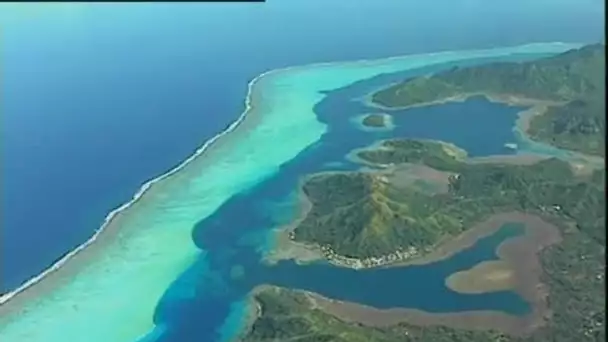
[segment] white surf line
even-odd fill
[[[139,200],[146,191],[154,184],[170,176],[184,168],[189,163],[199,156],[220,138],[234,131],[244,120],[252,108],[251,101],[252,90],[255,84],[264,77],[273,73],[284,72],[299,68],[322,67],[330,66],[338,64],[371,64],[398,59],[407,58],[414,58],[424,56],[429,57],[441,55],[448,55],[464,51],[473,53],[478,52],[484,52],[492,50],[502,50],[516,48],[527,48],[531,47],[552,45],[559,46],[567,46],[571,48],[579,47],[584,44],[578,44],[558,42],[551,42],[549,43],[534,43],[494,48],[465,50],[452,50],[397,56],[375,59],[362,59],[351,61],[329,62],[324,62],[293,66],[270,70],[260,74],[248,83],[248,91],[245,101],[246,107],[242,114],[226,129],[210,139],[206,142],[189,157],[176,167],[165,173],[144,183],[130,201],[129,201],[110,212],[106,217],[101,227],[97,229],[94,235],[86,241],[78,246],[48,268],[39,274],[31,278],[16,289],[1,296],[0,297],[0,306],[6,303],[15,296],[41,281],[48,275],[62,267],[65,263],[92,244],[94,243],[114,217],[119,213],[128,208]]]
[[[101,227],[96,230],[94,235],[71,251],[44,271],[28,280],[16,289],[1,296],[0,297],[0,305],[4,304],[18,294],[29,288],[42,280],[48,275],[62,267],[69,260],[95,242],[115,216],[124,210],[128,209],[131,205],[137,202],[152,185],[174,174],[179,171],[209,148],[214,143],[219,139],[235,130],[243,121],[252,108],[251,103],[251,96],[254,85],[263,77],[276,70],[270,70],[259,75],[248,83],[248,90],[245,103],[246,107],[242,114],[224,130],[207,141],[189,157],[177,166],[165,173],[144,183],[132,199],[110,212],[106,217]]]

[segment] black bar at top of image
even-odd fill
[[[194,2],[199,3],[265,3],[267,0],[182,0],[178,1],[171,1],[171,3],[190,3]],[[168,2],[166,1],[144,0],[112,0],[90,1],[80,1],[77,0],[73,1],[68,2],[89,3],[126,3],[149,2]],[[4,2],[19,3],[38,3],[45,2],[47,1],[33,0],[26,0],[10,1],[0,0],[0,3]]]

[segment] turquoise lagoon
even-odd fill
[[[341,165],[342,170],[359,167],[344,161],[344,156],[351,150],[411,128],[397,118],[392,132],[362,132],[350,123],[349,115],[359,115],[370,108],[353,99],[372,89],[406,76],[429,72],[455,63],[543,56],[574,48],[572,44],[549,43],[483,50],[457,51],[399,57],[379,60],[321,64],[277,70],[262,75],[250,83],[247,110],[239,121],[212,143],[208,144],[176,169],[154,182],[105,226],[105,237],[97,253],[85,252],[72,258],[65,266],[72,272],[69,278],[49,277],[22,293],[23,303],[0,317],[0,338],[7,341],[134,341],[138,339],[169,341],[205,341],[229,339],[240,327],[246,292],[257,284],[268,283],[313,290],[326,295],[382,307],[393,305],[419,308],[435,312],[462,310],[495,309],[515,314],[525,313],[528,307],[512,292],[500,292],[475,296],[456,295],[443,287],[443,276],[493,256],[493,247],[502,239],[517,233],[504,228],[497,236],[445,262],[412,268],[358,272],[316,263],[301,267],[288,260],[275,266],[264,266],[259,262],[268,233],[292,217],[276,207],[277,202],[292,214],[294,205],[293,192],[301,175],[327,170],[327,165]],[[472,113],[474,120],[489,120],[482,113],[492,112],[506,122],[493,128],[510,131],[518,110],[474,99],[449,110]],[[432,296],[377,296],[364,285],[372,286],[378,277],[390,277],[397,284],[412,283],[412,279],[424,279],[424,291],[433,290]],[[446,138],[432,132],[429,121],[427,128],[405,134],[417,136],[425,132],[431,137],[455,142],[470,151],[488,136],[470,136],[471,126],[461,126],[467,133]],[[504,141],[482,142],[488,149],[473,153],[479,155],[497,154]],[[344,277],[362,285],[348,291],[338,282]],[[230,276],[235,265],[242,269],[242,277]],[[46,290],[44,295],[35,295],[43,286]],[[442,304],[432,298],[444,298]]]

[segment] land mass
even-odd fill
[[[498,282],[481,284],[451,284],[456,291],[476,293],[509,288],[520,294],[532,306],[532,313],[521,317],[490,311],[437,314],[408,309],[381,310],[354,303],[336,301],[313,293],[264,286],[254,293],[254,298],[259,304],[255,318],[242,341],[296,340],[301,341],[482,341],[571,341],[576,340],[601,341],[605,340],[604,271],[604,245],[603,202],[598,199],[595,205],[587,206],[595,201],[584,195],[578,205],[561,207],[557,205],[539,210],[532,208],[529,213],[517,212],[499,213],[505,206],[497,208],[490,218],[452,238],[444,238],[426,254],[395,262],[398,266],[426,263],[448,258],[456,252],[472,245],[476,240],[491,233],[504,222],[525,221],[528,235],[504,241],[497,250],[502,266],[508,263],[509,280],[508,284]],[[590,184],[558,191],[547,186],[545,191],[562,199],[570,192],[594,192],[593,187],[603,188],[601,172],[597,171],[577,184]],[[533,168],[540,178],[545,175],[538,170],[557,172],[550,178],[561,178],[560,173],[567,173],[568,167],[561,170],[553,166],[568,164],[552,160],[548,160],[519,168]],[[540,187],[512,198],[535,195],[529,200],[536,200]],[[509,168],[517,165],[478,164],[482,166]],[[589,210],[584,214],[576,214],[575,206],[580,210]],[[481,264],[476,268],[487,268]]]
[[[497,334],[501,333],[522,336],[546,325],[545,317],[549,315],[547,299],[547,288],[541,280],[542,272],[538,252],[561,241],[559,230],[556,226],[532,215],[515,212],[494,215],[472,227],[457,238],[446,242],[439,248],[423,258],[414,259],[402,264],[418,264],[435,262],[449,258],[464,248],[469,248],[480,240],[495,233],[506,224],[516,223],[524,228],[524,234],[507,239],[499,245],[498,254],[501,263],[519,266],[512,269],[510,287],[528,301],[532,307],[530,313],[520,317],[487,311],[473,311],[465,313],[429,313],[405,308],[377,309],[359,304],[337,301],[315,294],[303,292],[292,292],[301,295],[310,300],[311,309],[321,309],[323,313],[332,315],[344,324],[336,332],[356,325],[366,327],[371,331],[376,331],[372,335],[364,334],[359,337],[363,340],[375,336],[369,341],[404,341],[397,335],[388,333],[405,323],[428,327],[440,325],[457,329],[492,330]],[[256,320],[250,328],[251,334],[247,335],[246,341],[259,341],[272,338],[273,330],[268,330]],[[265,287],[261,287],[256,292],[256,299],[263,303],[265,296],[280,296],[290,290]],[[283,319],[265,311],[263,304],[255,314],[263,319],[275,321],[278,326]],[[285,315],[289,317],[298,316],[297,308],[286,308]],[[328,333],[327,328],[331,332],[332,328],[324,325],[319,332]],[[309,331],[311,340],[318,337],[314,331]],[[359,329],[353,329],[352,333],[357,336]],[[417,335],[411,335],[409,340],[416,340]],[[335,336],[327,340],[339,340]],[[486,334],[481,336],[494,336]]]
[[[464,150],[445,142],[397,138],[354,152],[355,159],[380,171],[323,173],[312,175],[303,182],[301,190],[306,205],[301,218],[287,230],[288,238],[284,243],[297,245],[337,265],[351,268],[400,266],[432,262],[446,258],[496,229],[499,222],[525,221],[526,236],[505,240],[496,251],[500,261],[480,264],[449,276],[445,284],[457,292],[474,293],[509,289],[515,291],[531,305],[533,312],[522,317],[496,312],[477,312],[434,314],[404,308],[384,310],[333,300],[308,292],[264,286],[254,291],[253,298],[258,304],[256,314],[242,340],[247,341],[469,341],[558,341],[605,341],[605,168],[550,158],[533,158],[522,161],[520,157],[489,158],[485,160],[470,160]],[[374,94],[372,100],[386,109],[419,106],[483,95],[493,100],[532,106],[529,110],[536,113],[525,124],[525,130],[532,138],[561,148],[603,157],[605,126],[604,45],[591,45],[553,57],[525,63],[496,63],[466,68],[455,68],[429,76],[410,79]]]
[[[414,106],[422,106],[446,101],[461,100],[477,95],[483,95],[495,101],[543,107],[542,114],[533,117],[526,132],[532,139],[551,144],[558,147],[593,155],[605,156],[605,46],[601,44],[593,44],[552,57],[522,63],[508,62],[487,64],[478,66],[462,68],[457,67],[425,77],[412,78],[373,94],[372,102],[384,108],[402,108]]]
[[[321,246],[322,255],[334,264],[350,267],[399,266],[427,263],[447,258],[495,230],[501,223],[521,221],[526,222],[527,236],[505,241],[497,250],[503,271],[509,272],[508,282],[495,280],[479,284],[479,271],[488,267],[482,264],[460,276],[457,284],[448,276],[448,286],[465,293],[477,293],[509,288],[519,294],[532,306],[532,313],[523,317],[512,316],[496,312],[478,312],[433,314],[407,309],[379,310],[354,303],[340,302],[313,294],[284,289],[265,289],[254,298],[262,303],[270,297],[290,303],[292,296],[298,298],[299,306],[287,307],[280,316],[263,304],[245,340],[250,341],[272,340],[281,328],[286,335],[312,341],[449,341],[463,339],[485,341],[498,339],[504,341],[571,341],[583,336],[588,340],[602,340],[605,336],[604,303],[604,247],[605,241],[604,168],[577,176],[573,165],[555,158],[522,163],[467,162],[466,153],[454,146],[439,142],[395,138],[369,150],[359,150],[359,157],[369,163],[396,164],[392,171],[344,173],[337,172],[314,175],[304,182],[302,189],[308,200],[308,210],[290,235],[298,245]],[[416,169],[426,170],[419,173],[438,182],[447,180],[445,187],[433,191],[417,188],[411,178],[395,175],[394,171]],[[290,328],[292,319],[307,332],[305,337]]]
[[[374,128],[382,128],[387,127],[390,117],[387,116],[389,115],[378,113],[374,113],[372,114],[368,114],[363,118],[362,123],[364,126]]]
[[[370,267],[426,254],[447,238],[453,238],[478,222],[495,213],[510,211],[520,211],[544,215],[551,214],[562,219],[577,222],[580,228],[601,243],[605,242],[605,232],[602,228],[605,210],[603,206],[604,191],[597,170],[594,177],[575,177],[572,166],[567,162],[552,158],[525,165],[496,163],[468,163],[461,151],[440,142],[405,139],[386,140],[379,148],[359,151],[358,157],[370,163],[385,164],[418,164],[446,175],[446,192],[431,192],[398,184],[382,174],[358,172],[321,174],[312,176],[303,184],[303,191],[312,205],[308,213],[291,235],[296,242],[319,246],[327,258],[336,263],[354,267]]]

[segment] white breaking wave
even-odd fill
[[[104,220],[104,222],[87,241],[79,245],[45,270],[39,274],[29,279],[16,289],[1,296],[0,297],[0,305],[4,304],[14,297],[42,280],[48,275],[60,268],[72,258],[95,242],[115,216],[135,203],[141,198],[146,191],[150,189],[152,185],[174,174],[182,169],[188,164],[204,152],[214,143],[219,139],[235,130],[244,120],[251,109],[251,98],[253,87],[260,79],[269,74],[280,70],[270,70],[259,75],[248,83],[248,90],[245,102],[245,109],[242,114],[225,129],[207,141],[190,156],[177,166],[165,173],[144,183],[132,198],[132,199],[110,212]]]
[[[299,68],[322,67],[330,66],[338,64],[371,64],[389,60],[425,57],[446,56],[452,54],[456,54],[463,51],[441,51],[437,52],[398,56],[376,59],[362,59],[353,61],[331,62],[325,62],[281,68],[267,71],[259,75],[248,83],[248,90],[245,102],[246,107],[242,114],[224,130],[207,141],[189,157],[177,166],[165,173],[144,183],[132,199],[109,213],[106,217],[101,227],[97,229],[94,235],[85,242],[78,246],[48,268],[39,274],[31,278],[16,289],[10,292],[0,296],[0,306],[7,302],[18,294],[29,288],[42,280],[48,275],[60,268],[73,257],[95,242],[115,216],[138,201],[149,188],[154,184],[170,176],[184,168],[185,166],[207,150],[209,147],[219,139],[235,130],[244,120],[252,108],[251,99],[253,88],[256,83],[264,77],[273,73],[283,72]],[[548,46],[554,47],[557,53],[563,51],[567,48],[578,48],[583,44],[555,42],[553,43],[533,43],[516,46],[518,49],[517,53],[535,53],[539,48],[543,51],[546,51]],[[492,50],[496,51],[513,49],[513,47],[502,47],[489,49],[467,50],[472,53]]]

